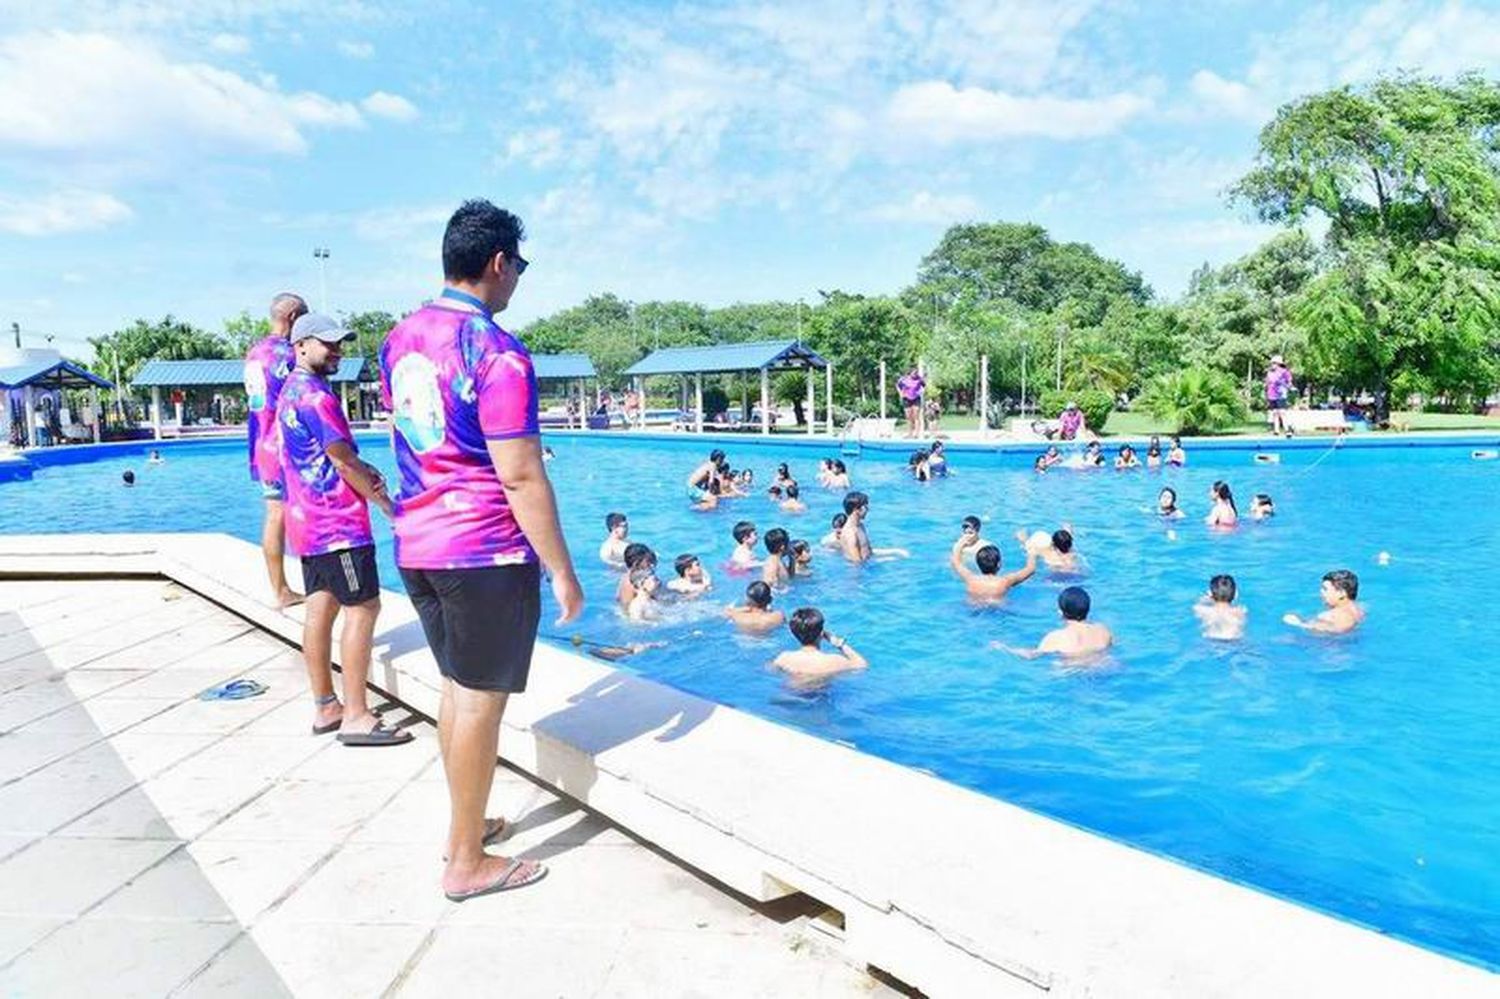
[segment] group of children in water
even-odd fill
[[[726,608],[727,620],[744,632],[763,635],[786,625],[800,645],[776,657],[775,666],[800,677],[823,677],[869,665],[845,640],[827,631],[823,615],[814,607],[800,607],[788,616],[772,606],[775,594],[811,572],[813,545],[777,526],[761,534],[753,522],[741,519],[731,530],[734,545],[727,563],[731,572],[759,574],[746,588],[743,602]],[[1025,560],[1021,568],[1002,573],[1002,549],[982,537],[980,519],[969,515],[950,551],[949,564],[973,600],[996,603],[1044,567],[1055,577],[1081,577],[1087,569],[1075,549],[1073,529],[1067,524],[1052,532],[1016,532]],[[605,519],[607,535],[599,551],[602,561],[623,570],[616,592],[617,604],[630,621],[655,619],[661,600],[697,600],[712,590],[712,578],[697,555],[684,553],[672,561],[676,576],[663,587],[656,574],[658,556],[649,546],[628,540],[629,522],[623,513],[612,512]],[[867,494],[852,489],[847,467],[837,458],[819,462],[818,485],[847,492],[820,547],[836,550],[851,562],[910,556],[904,549],[872,547],[865,525],[871,503]],[[1092,599],[1081,585],[1068,585],[1057,598],[1062,625],[1044,636],[1034,648],[1013,648],[997,642],[991,646],[1028,658],[1054,654],[1068,660],[1086,660],[1110,648],[1114,638],[1107,626],[1088,620]],[[1323,576],[1320,595],[1326,609],[1311,619],[1288,613],[1282,621],[1313,633],[1338,634],[1353,630],[1363,619],[1355,573],[1338,569]],[[1220,574],[1210,578],[1208,590],[1193,608],[1206,638],[1230,642],[1243,637],[1247,614],[1236,602],[1237,584],[1232,576]],[[687,478],[687,493],[696,510],[714,509],[723,497],[748,495],[755,479],[749,470],[732,470],[723,451],[716,449]],[[1241,518],[1229,485],[1220,479],[1210,487],[1211,510],[1204,520],[1211,528],[1232,529]],[[783,462],[766,494],[785,513],[805,512],[800,487]],[[919,481],[948,475],[947,459],[941,442],[912,456],[908,468]],[[1155,513],[1166,521],[1184,518],[1174,488],[1162,488]],[[1264,493],[1255,495],[1248,516],[1258,521],[1275,516],[1274,502]],[[1181,467],[1187,459],[1176,437],[1166,453],[1165,464]],[[1164,459],[1158,440],[1152,437],[1145,467],[1161,468]],[[1125,444],[1116,460],[1117,469],[1140,467],[1132,448]],[[1054,447],[1037,459],[1039,472],[1064,461]],[[1098,450],[1097,440],[1085,450],[1081,465],[1099,464],[1088,457],[1088,450]]]

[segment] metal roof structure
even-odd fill
[[[581,353],[572,354],[532,355],[533,366],[537,379],[573,379],[598,377],[596,370],[588,355]]]
[[[666,348],[656,350],[627,369],[623,374],[631,376],[732,372],[767,369],[806,368],[827,368],[828,362],[808,347],[795,340],[721,344],[710,346]]]
[[[202,386],[209,387],[242,386],[244,382],[244,361],[237,359],[190,360],[173,360],[153,359],[148,361],[130,382],[135,388],[162,387],[187,387]],[[358,381],[365,365],[365,357],[346,357],[341,360],[338,371],[329,377],[329,381],[336,383]]]
[[[11,389],[21,388],[31,384],[49,388],[86,388],[92,386],[106,389],[113,388],[113,383],[79,366],[64,360],[54,361],[40,361],[0,369],[0,388]]]

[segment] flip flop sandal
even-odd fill
[[[535,863],[531,873],[527,875],[517,874],[526,862],[515,858],[506,868],[496,880],[488,885],[466,892],[455,893],[444,891],[445,897],[450,901],[460,903],[474,898],[528,886],[541,880],[548,874],[548,867],[539,863]]]
[[[319,736],[337,732],[341,727],[342,723],[342,719],[336,720],[323,725],[314,725],[311,730],[313,736]]]
[[[376,724],[370,731],[361,733],[349,733],[341,732],[337,737],[338,741],[345,746],[360,747],[389,746],[403,745],[414,741],[414,736],[408,731],[387,728],[378,720]]]
[[[267,686],[257,681],[248,679],[236,679],[215,687],[204,690],[197,696],[200,701],[229,701],[245,699],[263,694],[268,690]]]

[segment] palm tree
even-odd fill
[[[1175,427],[1177,432],[1189,435],[1222,430],[1244,420],[1247,415],[1247,407],[1238,393],[1233,379],[1227,374],[1216,369],[1197,367],[1164,374],[1151,383],[1141,397],[1140,402],[1152,415]]]

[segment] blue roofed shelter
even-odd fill
[[[150,388],[152,400],[152,422],[154,435],[159,440],[163,434],[163,422],[161,410],[161,389],[242,387],[244,383],[244,362],[239,359],[214,359],[180,360],[153,359],[146,362],[131,381],[132,388]],[[338,370],[327,379],[340,388],[341,398],[347,409],[349,385],[358,383],[365,371],[366,359],[362,357],[346,357],[341,360]],[[182,421],[181,402],[176,404],[176,423],[180,428]]]
[[[35,447],[41,444],[33,417],[43,398],[51,399],[56,408],[63,389],[88,389],[94,418],[85,420],[84,424],[90,426],[93,439],[97,442],[100,437],[98,390],[112,388],[113,383],[61,357],[57,352],[49,350],[6,351],[6,356],[0,359],[0,395],[5,399],[0,416],[4,431],[0,439],[8,439],[18,403],[20,407],[27,445]]]
[[[825,373],[828,433],[833,433],[832,386],[832,364],[796,339],[657,349],[625,370],[625,374],[633,377],[637,396],[643,403],[637,407],[638,424],[644,428],[644,377],[661,375],[693,375],[695,390],[695,431],[703,432],[703,404],[702,375],[760,371],[760,421],[762,434],[770,434],[770,373],[790,370],[806,370],[807,378],[808,434],[816,431],[816,397],[814,371],[821,368]]]
[[[567,383],[573,383],[577,393],[577,421],[580,429],[585,428],[589,410],[584,386],[588,379],[597,379],[597,372],[589,356],[582,353],[568,354],[532,354],[533,370],[538,381],[560,381],[565,383],[563,395],[567,395]]]

